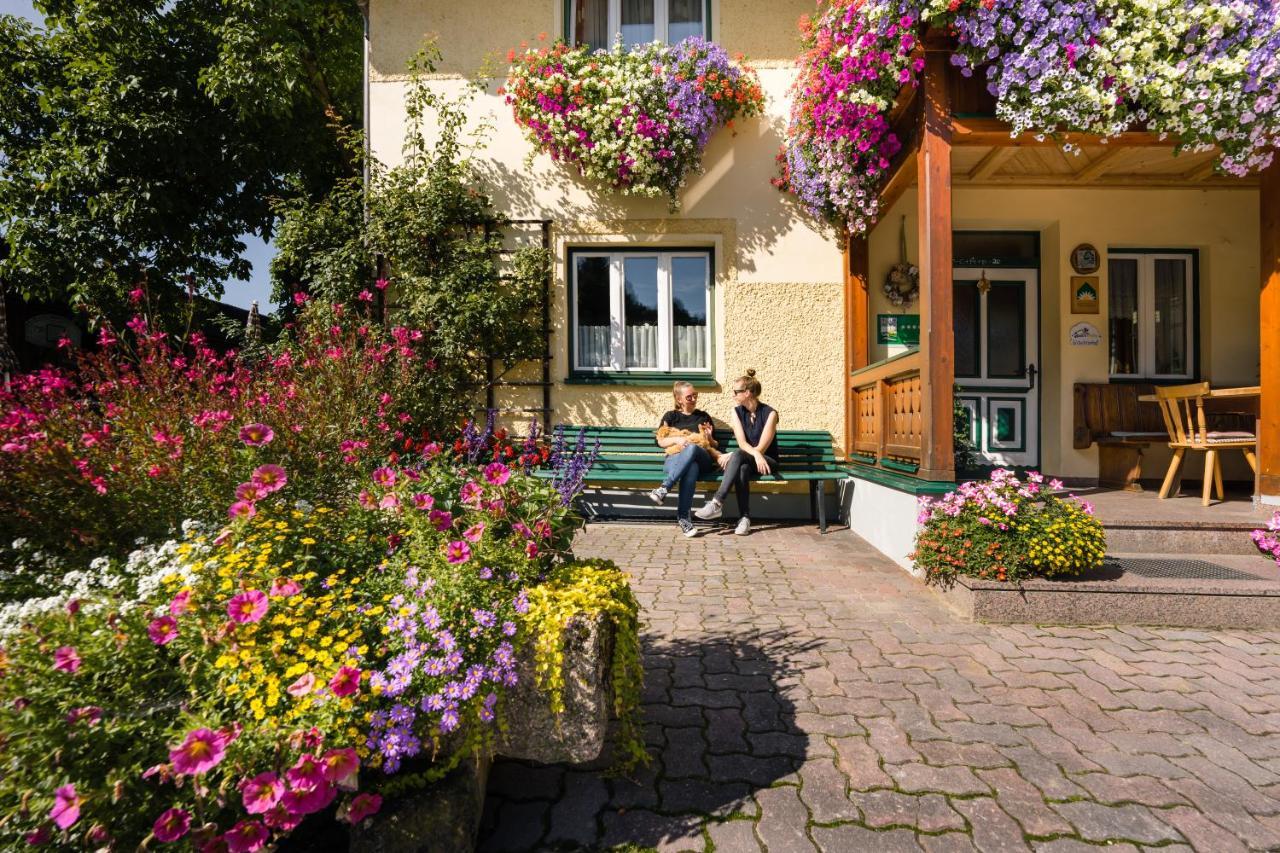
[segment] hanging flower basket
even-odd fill
[[[892,304],[900,307],[910,304],[919,295],[919,270],[917,266],[908,262],[907,257],[905,216],[903,216],[900,231],[900,261],[891,268],[882,289]]]
[[[966,77],[980,71],[996,101],[996,116],[1009,124],[1013,134],[1076,131],[1109,138],[1137,128],[1168,136],[1176,151],[1219,150],[1218,169],[1235,176],[1267,168],[1280,140],[1280,5],[1262,0],[1112,0],[1065,5],[1054,0],[825,0],[811,21],[801,22],[804,49],[793,89],[793,109],[774,184],[791,193],[811,212],[854,235],[866,234],[879,214],[879,192],[891,160],[902,145],[887,123],[889,113],[901,87],[917,84],[924,60],[914,54],[922,27],[944,28],[955,35],[956,47],[951,60]],[[1079,153],[1078,146],[1064,142],[1063,151]]]
[[[668,198],[674,211],[688,173],[700,171],[702,153],[713,132],[737,119],[759,115],[763,109],[763,96],[757,76],[751,67],[732,61],[721,46],[693,36],[672,46],[655,43],[626,49],[619,43],[608,51],[557,44],[507,55],[511,65],[503,93],[526,137],[552,159],[574,165],[581,175],[629,195]]]

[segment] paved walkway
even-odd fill
[[[646,732],[656,760],[633,781],[582,768],[499,763],[491,776],[481,850],[606,849],[616,844],[670,851],[981,851],[1190,850],[1280,850],[1280,634],[1137,628],[1047,628],[966,624],[955,617],[933,594],[844,530],[821,536],[810,527],[773,527],[741,539],[723,531],[685,542],[664,525],[595,524],[580,535],[578,554],[613,558],[630,571],[646,614]]]

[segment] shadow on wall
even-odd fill
[[[808,736],[796,725],[796,708],[787,695],[800,678],[800,659],[814,659],[818,644],[777,631],[671,641],[645,636],[642,655],[646,676],[643,698],[645,736],[653,762],[628,778],[610,776],[608,747],[600,760],[584,765],[552,765],[499,761],[492,769],[478,850],[503,851],[600,849],[625,844],[646,848],[687,842],[701,849],[705,822],[758,814],[753,795],[799,770],[808,749]]]
[[[672,215],[665,200],[626,196],[581,176],[572,164],[550,164],[548,154],[536,153],[533,159],[536,169],[480,156],[472,163],[496,207],[514,218],[539,218],[545,216],[559,222],[622,222],[633,219],[698,218],[736,219],[738,247],[730,265],[742,271],[755,271],[755,256],[772,254],[780,240],[801,220],[812,227],[820,228],[799,206],[768,183],[774,175],[774,158],[783,141],[784,121],[776,116],[766,116],[738,122],[736,134],[722,128],[714,135],[704,155],[702,174],[691,174],[681,193],[682,210]],[[505,107],[490,116],[495,123],[515,121]],[[485,91],[495,97],[499,80],[488,80]]]

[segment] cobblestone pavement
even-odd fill
[[[812,527],[772,527],[740,538],[723,529],[688,542],[663,525],[595,524],[580,535],[578,554],[613,558],[630,571],[645,614],[646,733],[655,761],[633,779],[613,778],[595,768],[498,763],[492,771],[480,850],[606,849],[616,844],[671,851],[1039,851],[1280,850],[1280,634],[1171,629],[990,626],[962,622],[929,591],[845,530],[821,536]]]

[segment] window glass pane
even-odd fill
[[[575,307],[577,330],[577,362],[579,367],[601,368],[610,366],[610,330],[611,326],[610,307],[609,260],[605,257],[590,257],[576,256],[576,303]]]
[[[624,260],[625,335],[626,367],[656,368],[658,364],[658,257],[629,257]]]
[[[656,38],[654,12],[654,0],[621,0],[621,32],[625,46],[630,46],[652,42]]]
[[[1154,370],[1155,374],[1182,375],[1188,373],[1187,344],[1188,307],[1187,300],[1186,263],[1180,259],[1157,259],[1155,260],[1154,303],[1154,330],[1155,358]]]
[[[993,280],[987,296],[987,376],[991,378],[1021,378],[1025,376],[1026,365],[1025,352],[1026,339],[1025,326],[1025,283]]]
[[[588,45],[593,49],[609,48],[610,39],[608,28],[608,0],[575,0],[574,40],[575,44]]]
[[[1108,261],[1110,368],[1111,375],[1135,375],[1140,373],[1139,350],[1138,260],[1130,258],[1113,258]]]
[[[671,260],[672,288],[672,318],[673,330],[672,339],[673,355],[672,364],[674,368],[707,368],[709,284],[707,278],[708,260],[704,258],[676,257]]]
[[[954,329],[955,373],[956,377],[977,377],[979,373],[979,295],[975,281],[956,280],[954,284],[953,309]]]
[[[953,253],[958,266],[998,266],[1002,260],[1014,260],[1021,264],[1039,256],[1039,234],[1033,233],[954,231],[953,236]]]
[[[688,37],[704,35],[703,16],[703,0],[669,0],[668,42],[673,44]]]

